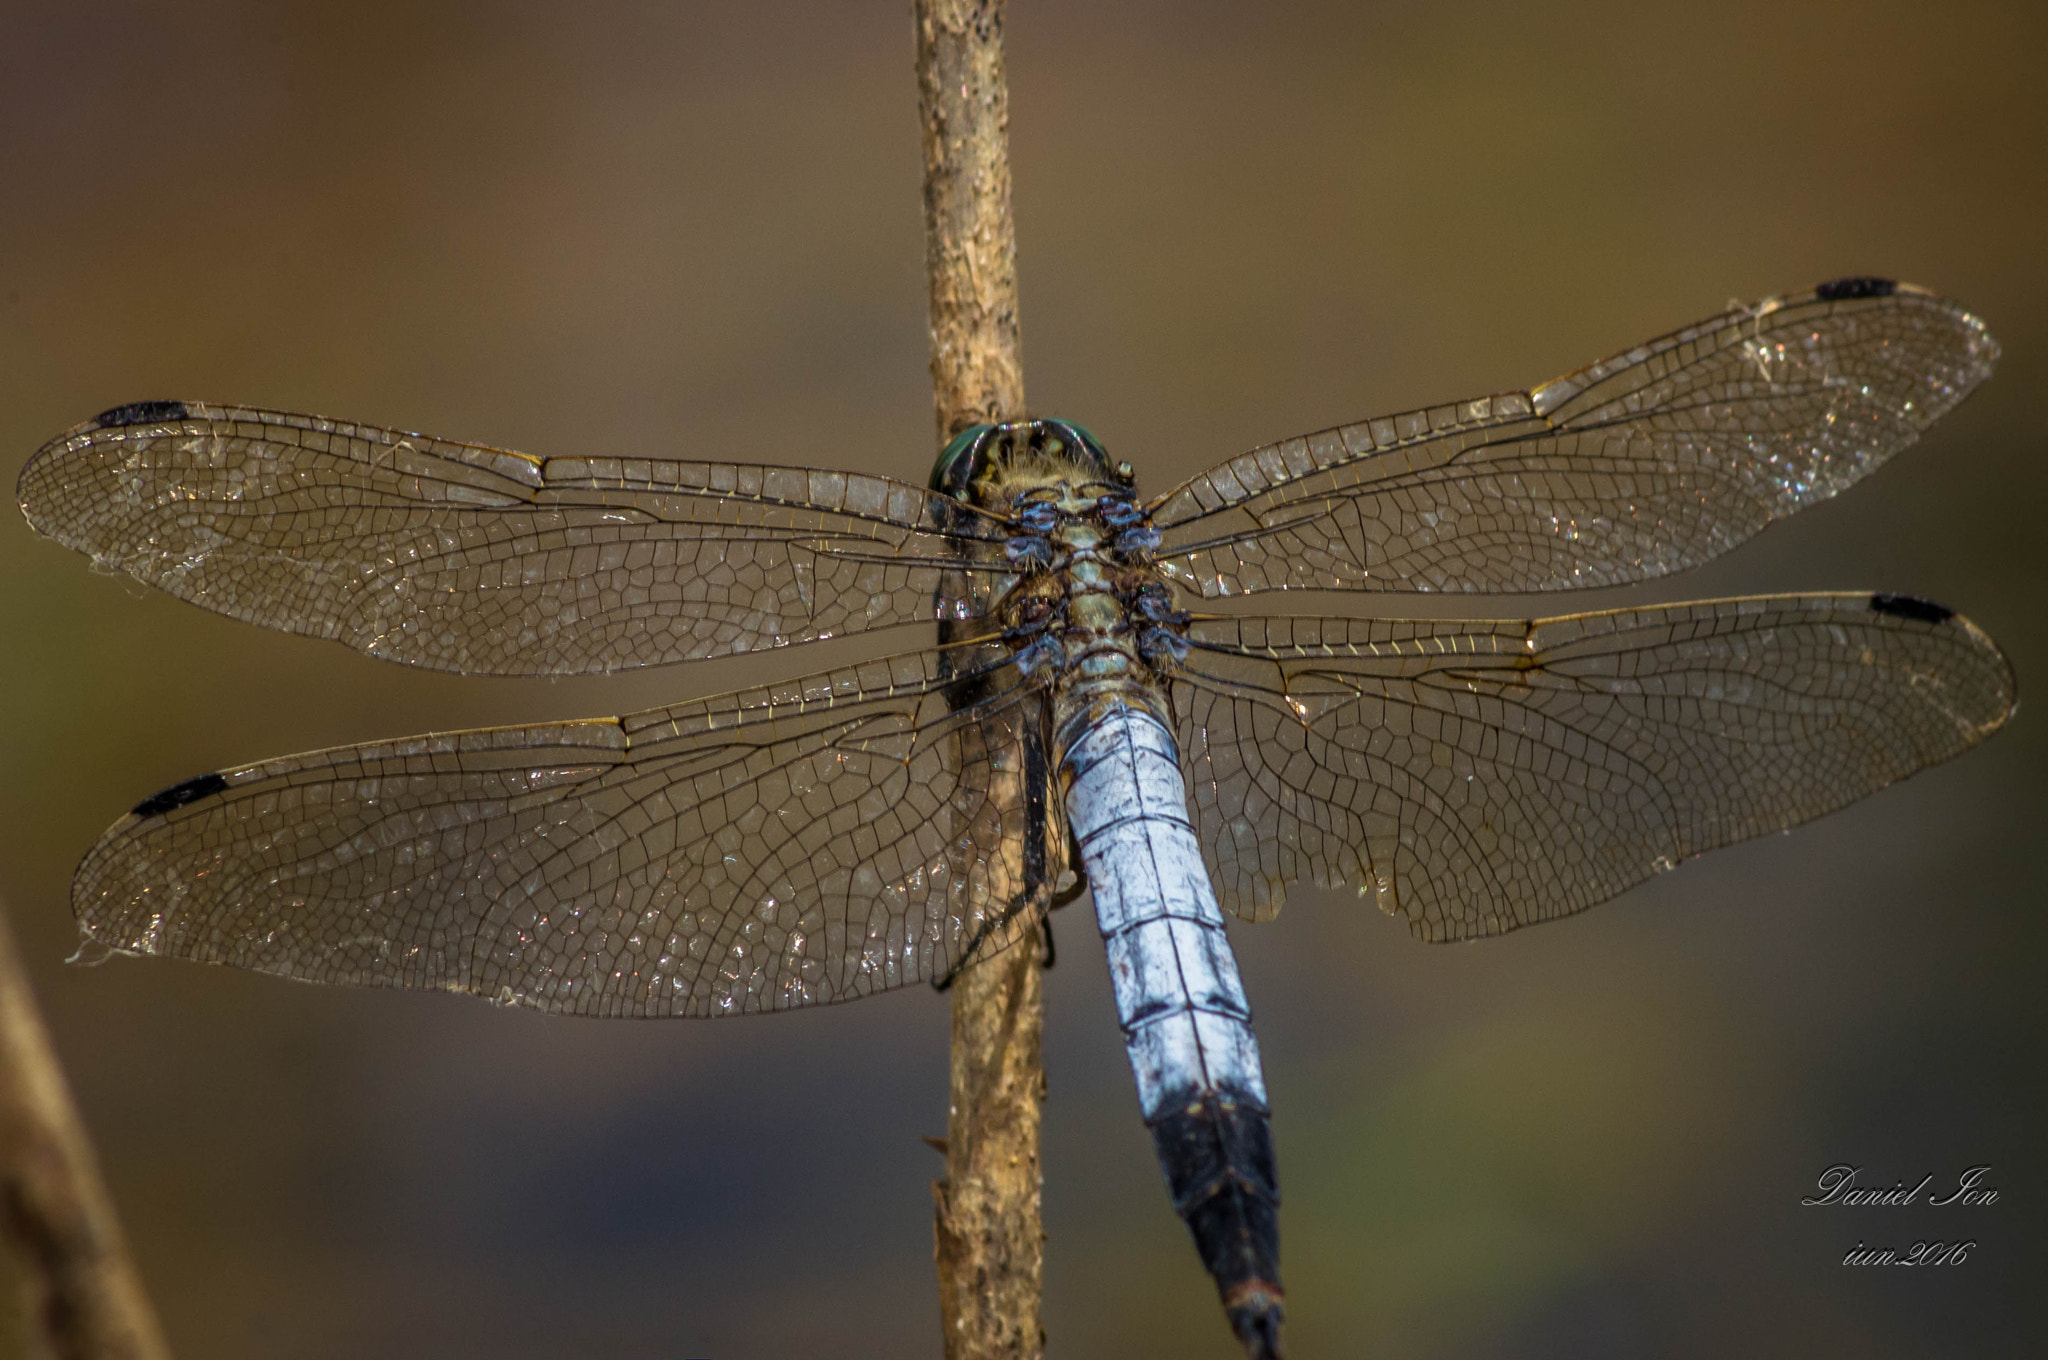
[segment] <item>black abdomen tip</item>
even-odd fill
[[[219,773],[209,773],[182,782],[165,789],[144,800],[132,809],[132,815],[147,817],[160,815],[224,791],[228,786],[226,779]]]
[[[1887,297],[1895,293],[1898,285],[1892,280],[1875,277],[1849,277],[1822,283],[1815,289],[1818,299],[1829,301]]]
[[[1870,607],[1877,612],[1932,624],[1943,623],[1954,617],[1954,611],[1940,604],[1905,595],[1878,593],[1871,596]]]
[[[1280,1290],[1263,1282],[1253,1282],[1226,1299],[1226,1312],[1234,1333],[1245,1348],[1247,1360],[1281,1360],[1280,1334],[1284,1313]]]
[[[124,404],[104,411],[95,418],[94,424],[100,428],[115,428],[133,425],[179,421],[188,418],[189,412],[185,403],[178,401],[158,400]]]

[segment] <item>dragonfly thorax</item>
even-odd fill
[[[1052,687],[1058,728],[1118,701],[1166,716],[1163,681],[1186,652],[1187,615],[1176,607],[1173,587],[1158,569],[1155,555],[1161,539],[1146,509],[1134,500],[1127,487],[1057,476],[1020,486],[1011,482],[1004,557],[1016,572],[993,610],[1020,668],[1034,681]]]

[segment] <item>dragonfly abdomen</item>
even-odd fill
[[[1283,1300],[1278,1276],[1277,1185],[1266,1095],[1251,1017],[1216,899],[1190,822],[1176,743],[1153,714],[1119,703],[1110,705],[1073,740],[1062,760],[1069,820],[1083,857],[1111,967],[1119,1019],[1141,1102],[1177,1211],[1188,1224],[1240,1338],[1253,1356],[1276,1355]]]

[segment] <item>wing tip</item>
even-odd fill
[[[1991,704],[1976,710],[1966,725],[1971,734],[1962,749],[1976,744],[2001,728],[2019,711],[2018,671],[2009,655],[1982,629],[1971,620],[1942,604],[1907,595],[1881,592],[1870,595],[1868,602],[1871,611],[1938,628],[1957,630],[1988,664]]]
[[[1838,302],[1895,298],[1911,299],[1949,315],[1960,325],[1975,334],[1971,342],[1971,357],[1979,361],[1974,367],[1979,379],[1988,375],[1999,354],[1999,347],[1981,318],[1960,303],[1924,286],[1877,276],[1847,276],[1818,284],[1808,296],[1819,302]]]
[[[46,522],[51,499],[62,497],[70,466],[62,461],[83,443],[90,444],[95,433],[138,425],[160,425],[192,419],[192,404],[173,400],[146,400],[113,406],[51,438],[22,465],[16,481],[17,504],[37,532],[80,550],[91,551],[66,537],[60,528]]]

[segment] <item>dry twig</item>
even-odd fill
[[[960,975],[952,990],[952,1048],[946,1179],[935,1184],[935,1235],[947,1360],[1036,1360],[1043,1350],[1040,1304],[1043,1251],[1039,1141],[1045,1078],[1041,1062],[1042,987],[1033,950],[1018,948]],[[939,443],[972,424],[1016,419],[1024,413],[1007,140],[1007,94],[1001,44],[1003,0],[916,0],[917,62],[925,160],[924,188],[932,370]],[[1017,883],[1020,872],[997,877]]]

